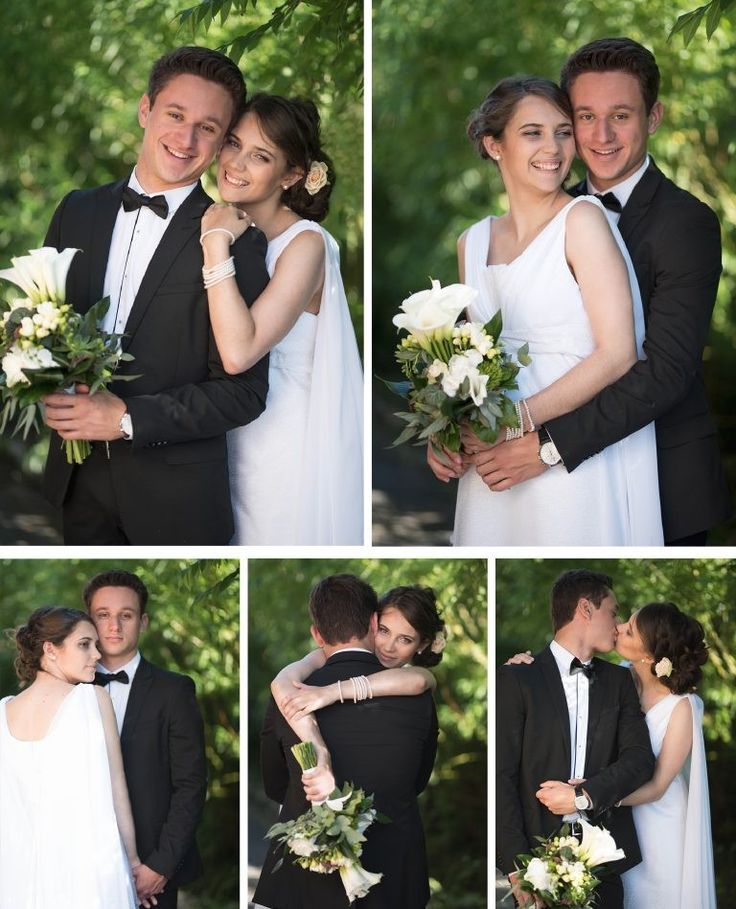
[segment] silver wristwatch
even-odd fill
[[[584,811],[588,810],[592,807],[592,803],[588,795],[583,790],[581,784],[575,787],[575,792],[574,805],[576,810],[580,811]]]
[[[538,455],[541,462],[550,467],[554,466],[560,463],[562,459],[548,432],[544,426],[540,426],[538,430],[539,446],[540,444]]]
[[[133,433],[132,420],[130,415],[127,411],[120,417],[119,427],[124,440],[131,441],[133,437]]]

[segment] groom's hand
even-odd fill
[[[88,386],[77,385],[75,394],[55,393],[46,396],[42,399],[44,404],[44,422],[66,440],[113,441],[121,438],[120,420],[126,410],[125,402],[115,395],[105,390],[101,390],[90,396]]]
[[[142,906],[146,906],[150,904],[155,905],[156,901],[152,899],[157,894],[162,893],[169,879],[142,863],[133,870],[134,879],[137,897]]]
[[[540,789],[536,792],[536,796],[541,803],[550,811],[554,814],[559,815],[571,814],[576,811],[574,803],[575,793],[574,787],[566,783],[559,781],[546,781],[541,784]]]
[[[539,440],[536,432],[528,432],[520,439],[500,443],[489,449],[477,452],[472,459],[479,476],[492,491],[503,491],[542,474],[549,469],[539,458]]]

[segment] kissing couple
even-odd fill
[[[361,862],[365,870],[382,877],[358,902],[364,909],[424,909],[430,898],[427,858],[417,798],[429,781],[436,756],[438,725],[432,693],[437,683],[430,668],[440,663],[447,637],[433,590],[416,586],[395,587],[379,599],[371,586],[353,575],[341,574],[323,578],[309,593],[310,632],[319,648],[281,670],[275,679],[261,734],[261,770],[266,795],[280,806],[279,822],[293,820],[307,811],[311,802],[323,800],[347,781],[374,797],[374,807],[390,821],[372,823],[366,831]],[[272,841],[254,896],[254,905],[271,909],[346,909],[350,904],[338,873],[316,873],[300,867]],[[290,748],[300,741],[313,742],[318,758],[317,769],[304,775]]]
[[[153,666],[138,650],[139,635],[149,626],[148,590],[137,574],[113,569],[91,578],[84,590],[85,611],[63,607],[38,607],[14,633],[16,652],[15,667],[22,691],[0,701],[0,906],[30,909],[135,909],[139,906],[177,909],[178,888],[203,874],[195,837],[206,799],[207,779],[203,724],[191,678]]]
[[[709,799],[703,732],[703,702],[695,692],[707,655],[702,625],[671,603],[653,602],[636,609],[627,622],[620,622],[612,577],[582,568],[563,573],[551,591],[552,642],[537,655],[519,654],[499,669],[497,680],[497,866],[508,878],[519,906],[545,905],[540,898],[521,890],[517,859],[535,846],[535,837],[550,837],[565,823],[576,826],[581,819],[609,830],[625,857],[610,865],[596,891],[596,907],[603,909],[695,909],[716,909]],[[610,663],[595,655],[615,651],[630,663],[628,668]]]
[[[55,393],[45,397],[45,422],[53,431],[43,482],[48,499],[62,511],[64,542],[83,545],[288,544],[362,544],[362,376],[359,355],[340,273],[338,243],[321,227],[337,177],[321,142],[319,112],[313,102],[259,93],[248,99],[242,73],[229,57],[202,47],[181,47],[156,60],[137,108],[142,138],[134,170],[124,179],[106,186],[72,191],[57,205],[44,245],[78,250],[67,275],[66,300],[82,314],[104,296],[111,301],[101,328],[124,336],[122,347],[133,359],[120,365],[118,373],[131,379],[90,395],[82,385],[74,395]],[[92,453],[78,466],[66,462],[60,441],[91,440]],[[214,205],[199,180],[216,158],[220,203]]]

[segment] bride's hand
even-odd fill
[[[439,480],[446,483],[453,479],[459,479],[465,472],[467,468],[460,453],[451,451],[443,446],[441,446],[442,455],[439,455],[435,449],[435,445],[430,441],[427,445],[427,462],[435,477]]]
[[[505,665],[512,665],[531,664],[534,662],[534,658],[531,654],[530,649],[522,653],[517,653],[506,661]]]
[[[279,706],[283,716],[288,721],[298,719],[323,707],[328,706],[337,700],[337,696],[333,694],[331,690],[332,686],[311,686],[301,682],[293,681],[294,687],[300,690],[296,693],[285,696]]]
[[[217,229],[216,233],[208,235],[204,242],[207,243],[217,238],[222,242],[222,238],[229,240],[226,233],[221,232],[225,230],[230,231],[237,240],[249,227],[256,225],[254,219],[244,211],[235,206],[224,203],[214,203],[205,211],[201,221],[201,235],[210,230]]]
[[[323,801],[329,797],[336,788],[336,782],[329,763],[322,763],[321,756],[317,767],[303,773],[301,779],[306,797],[311,802],[318,802]]]
[[[474,455],[480,452],[489,450],[505,439],[504,433],[500,433],[496,442],[492,443],[484,442],[471,430],[467,424],[461,424],[460,437],[463,451],[469,455]]]

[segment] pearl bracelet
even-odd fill
[[[221,263],[210,268],[203,267],[202,272],[205,290],[236,274],[233,256]]]
[[[202,241],[209,235],[215,232],[223,232],[229,235],[231,244],[235,242],[235,237],[233,233],[228,229],[220,227],[215,227],[207,230],[202,233],[199,241],[201,246],[203,245]]]

